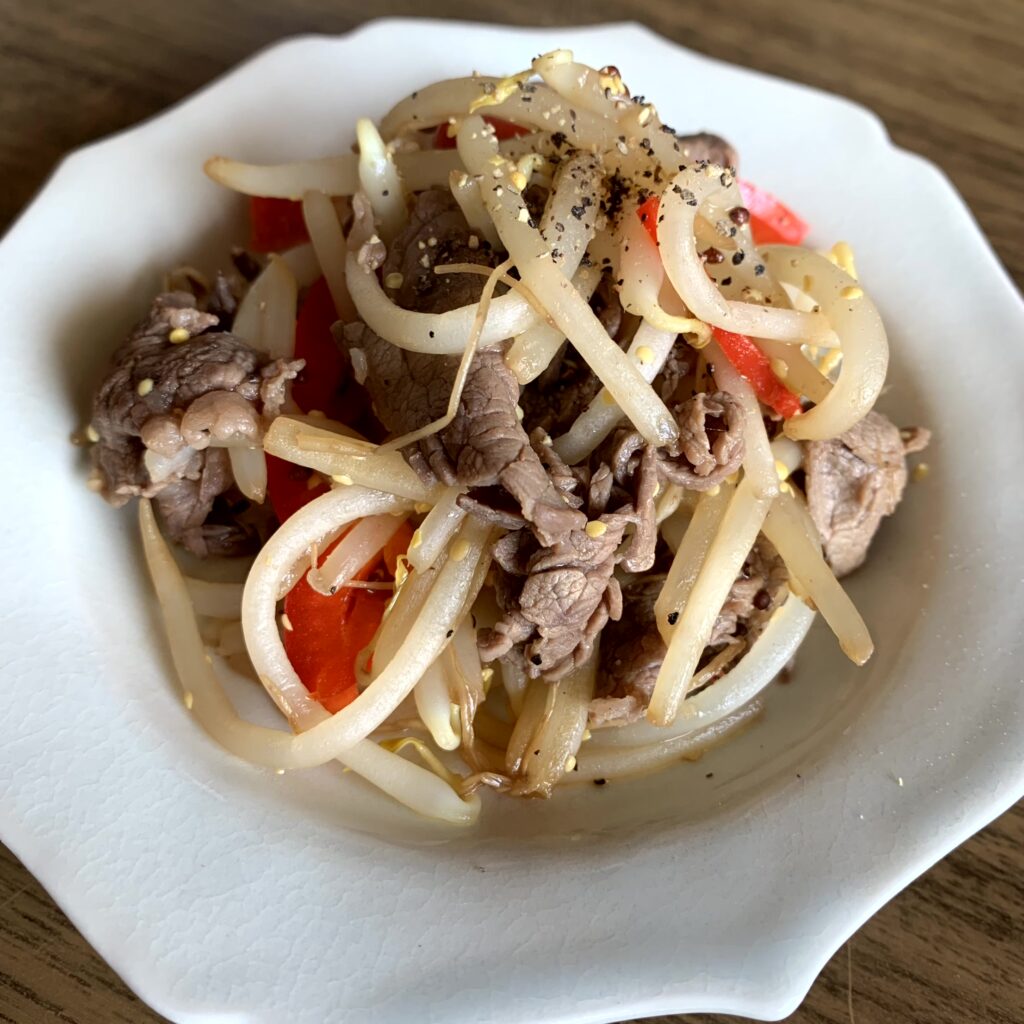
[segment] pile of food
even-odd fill
[[[605,782],[691,757],[760,713],[758,696],[792,657],[818,610],[856,663],[873,652],[867,628],[836,579],[860,566],[881,520],[898,506],[907,480],[906,456],[927,444],[926,430],[900,429],[872,409],[885,381],[889,353],[884,328],[842,242],[823,254],[801,245],[808,227],[775,198],[737,176],[737,153],[718,136],[677,134],[642,97],[631,97],[614,66],[595,70],[556,50],[508,78],[469,77],[431,84],[399,102],[379,123],[357,121],[357,152],[293,165],[256,166],[216,157],[205,168],[212,179],[251,197],[252,239],[215,278],[180,267],[121,349],[94,399],[91,486],[118,506],[137,496],[144,545],[189,710],[229,752],[282,772],[337,760],[415,811],[450,822],[474,820],[480,788],[543,797],[565,782]],[[292,730],[263,728],[238,718],[222,684],[233,673],[261,682]],[[252,557],[244,587],[185,576],[165,539],[205,559]]]

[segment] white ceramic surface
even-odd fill
[[[145,1000],[176,1022],[521,1024],[602,1022],[673,1011],[722,1011],[775,1019],[793,1010],[828,957],[871,913],[920,872],[1024,794],[1024,688],[1021,676],[1022,543],[1020,536],[1024,308],[950,183],[929,163],[892,147],[876,117],[844,100],[690,54],[632,25],[566,30],[522,30],[433,22],[385,21],[343,38],[302,38],[277,45],[158,119],[72,155],[0,246],[7,513],[0,528],[5,600],[0,642],[4,697],[0,710],[0,832],[101,953]],[[171,679],[142,572],[131,515],[113,513],[85,489],[81,454],[67,443],[108,352],[145,306],[163,269],[185,259],[210,267],[228,240],[241,238],[241,204],[202,178],[202,159],[216,151],[256,160],[322,155],[348,147],[356,114],[378,115],[416,85],[471,69],[513,71],[541,51],[568,44],[593,65],[611,62],[680,129],[714,128],[738,144],[747,176],[788,199],[814,226],[814,242],[848,239],[889,327],[895,362],[883,405],[901,421],[935,427],[930,474],[881,533],[870,566],[850,583],[879,647],[866,669],[851,668],[820,627],[812,633],[792,684],[774,690],[763,722],[697,763],[642,781],[563,793],[548,804],[492,800],[476,830],[451,833],[418,821],[332,769],[278,778],[223,756],[189,721]],[[998,422],[1001,441],[981,443]]]

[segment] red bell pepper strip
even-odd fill
[[[744,204],[750,215],[750,224],[755,243],[759,245],[778,243],[793,245],[798,245],[802,243],[809,231],[809,225],[771,194],[740,178],[738,185]]]
[[[321,276],[309,289],[299,311],[295,335],[295,358],[305,359],[306,365],[292,385],[292,396],[300,409],[307,413],[317,409],[332,419],[347,423],[346,408],[341,393],[347,378],[347,359],[331,334],[331,327],[338,319],[333,300],[325,278]]]
[[[250,246],[256,252],[279,252],[310,241],[303,215],[301,202],[277,198],[251,197],[250,202],[250,227],[251,231]]]
[[[656,196],[651,196],[637,207],[637,215],[654,244],[659,245],[657,223],[660,204],[660,199]]]
[[[312,471],[306,468],[268,454],[266,458],[267,464],[267,494],[277,520],[282,523],[306,504],[327,491],[328,483],[319,475],[314,479]],[[310,480],[314,480],[314,484],[310,487]]]
[[[388,591],[345,588],[330,596],[318,594],[302,577],[285,598],[283,605],[289,627],[282,632],[285,650],[298,675],[313,696],[332,714],[352,702],[358,694],[356,664],[358,655],[372,641],[391,595]],[[407,549],[412,535],[411,527],[402,526],[388,543],[382,553],[356,574],[356,579],[392,579],[394,560]],[[334,545],[320,559],[320,565]]]
[[[782,383],[771,368],[770,361],[748,336],[713,327],[712,333],[723,352],[735,369],[750,384],[759,400],[781,416],[788,419],[800,413],[802,408],[799,398]]]
[[[531,129],[499,118],[484,116],[483,120],[494,128],[497,140],[501,141],[531,133]],[[449,123],[445,122],[437,127],[434,143],[435,149],[454,149],[456,145],[456,139],[448,134]]]

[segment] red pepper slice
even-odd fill
[[[332,713],[352,702],[358,694],[356,675],[356,660],[359,653],[371,640],[380,622],[389,597],[387,591],[373,591],[345,588],[330,596],[318,594],[303,577],[284,598],[284,611],[291,628],[283,630],[283,640],[286,652],[300,679],[313,696]],[[356,574],[358,579],[365,579],[373,572],[372,563]],[[320,558],[320,565],[333,546]]]
[[[736,371],[749,382],[759,400],[787,419],[803,411],[799,398],[780,381],[771,368],[770,361],[749,337],[713,327],[713,336]]]
[[[791,210],[769,193],[748,182],[740,180],[739,185],[745,206],[750,214],[750,224],[755,243],[759,245],[779,243],[794,245],[801,244],[809,231],[809,226]],[[660,199],[653,195],[637,207],[637,213],[652,240],[657,244],[657,221]]]
[[[310,481],[313,477],[312,472],[306,468],[268,454],[266,458],[267,464],[267,494],[276,517],[281,524],[306,504],[328,491],[328,483],[319,477],[311,488]]]
[[[660,201],[658,196],[651,196],[637,207],[637,215],[654,244],[658,246],[658,231],[657,224]]]
[[[303,577],[284,599],[284,609],[290,628],[282,632],[285,650],[299,677],[310,692],[329,712],[335,712],[352,702],[358,694],[356,667],[358,655],[371,641],[379,625],[391,594],[387,591],[346,588],[331,596],[322,595],[313,590]],[[386,545],[384,550],[356,575],[357,579],[392,579],[395,558],[407,549],[412,535],[411,527],[403,526]],[[320,558],[320,565],[334,545]]]
[[[495,131],[495,136],[499,141],[503,141],[530,133],[532,129],[518,125],[499,118],[484,116],[484,121],[491,125]],[[435,149],[454,149],[456,145],[456,139],[448,134],[449,123],[443,123],[437,127],[434,143]]]
[[[346,404],[342,399],[342,390],[347,378],[347,360],[332,336],[331,329],[338,318],[326,279],[322,276],[309,288],[298,314],[295,336],[295,357],[306,360],[306,365],[292,385],[292,397],[303,412],[319,410],[332,419],[347,422]]]
[[[301,202],[279,198],[251,197],[250,202],[250,222],[251,230],[250,247],[257,252],[280,252],[310,240],[303,216]]]
[[[801,244],[809,232],[809,225],[770,193],[747,181],[740,179],[738,185],[745,206],[750,214],[750,224],[755,243],[759,245],[778,243],[793,245]]]

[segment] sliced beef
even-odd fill
[[[583,528],[587,517],[571,507],[555,485],[530,442],[517,414],[519,385],[505,363],[502,349],[494,348],[477,353],[465,385],[455,419],[440,435],[441,444],[428,453],[429,466],[442,482],[473,488],[484,488],[500,484],[517,502],[525,519],[530,522],[542,543],[551,544],[563,539],[570,530]]]
[[[665,580],[665,575],[656,575],[635,581],[623,588],[623,615],[619,621],[609,623],[602,634],[598,688],[590,710],[590,725],[599,727],[606,724],[623,724],[641,717],[649,702],[666,650],[655,620],[655,604]]]
[[[708,646],[712,650],[741,637],[751,643],[759,636],[772,612],[781,602],[788,577],[784,564],[771,544],[761,537],[752,550],[730,590],[729,595],[716,620]]]
[[[623,568],[629,572],[647,572],[654,564],[658,535],[655,505],[655,499],[659,489],[659,465],[662,454],[656,446],[648,445],[640,433],[628,427],[622,427],[617,429],[599,451],[598,456],[608,473],[610,483],[616,485],[610,493],[617,503],[628,502],[634,515],[634,530],[630,544],[622,558]]]
[[[673,409],[681,432],[679,438],[672,449],[656,449],[649,455],[644,454],[646,443],[641,434],[629,427],[620,427],[601,450],[601,458],[608,461],[619,485],[626,487],[635,476],[643,458],[651,460],[660,479],[694,491],[710,490],[739,469],[744,454],[743,429],[744,413],[738,402],[728,393],[719,392],[711,394],[699,393]],[[653,489],[640,503],[653,501]]]
[[[826,558],[837,576],[844,576],[861,565],[883,517],[892,514],[902,497],[907,478],[905,454],[921,450],[928,442],[929,432],[922,428],[902,433],[887,417],[871,411],[849,431],[832,440],[808,442],[805,449],[806,489],[809,512],[822,538]]]
[[[522,645],[529,676],[557,680],[590,657],[595,639],[609,619],[619,619],[622,610],[620,589],[613,573],[625,528],[634,519],[630,514],[614,513],[601,515],[599,530],[574,529],[565,539],[543,547],[527,530],[507,535],[495,544],[494,557],[497,565],[495,591],[503,616],[491,630],[481,630],[478,639],[482,658],[487,661],[507,655],[515,645]]]
[[[743,427],[744,411],[733,396],[725,392],[699,393],[673,409],[680,429],[679,438],[672,450],[659,456],[659,471],[663,479],[691,490],[710,490],[739,469],[744,453]]]
[[[364,384],[372,399],[374,412],[389,434],[398,437],[421,427],[445,414],[458,366],[457,357],[427,355],[402,349],[382,339],[363,323],[356,322],[343,326],[336,336],[354,363],[358,359],[366,373]],[[436,480],[428,459],[440,446],[439,438],[435,435],[402,450],[406,460],[428,484]]]
[[[478,302],[485,278],[472,274],[458,273],[437,275],[433,268],[437,265],[464,263],[492,266],[493,254],[488,243],[478,238],[475,245],[471,244],[471,233],[458,205],[448,189],[433,188],[417,193],[407,225],[390,246],[383,267],[383,278],[388,295],[403,308],[429,313],[441,313]],[[401,275],[401,283],[395,288],[391,284],[394,274]]]
[[[695,134],[678,136],[683,158],[687,162],[697,163],[704,162],[734,168],[738,168],[738,155],[733,146],[720,136],[705,131]]]
[[[666,650],[655,620],[655,604],[666,578],[660,574],[639,579],[623,588],[623,613],[620,621],[608,623],[602,635],[599,685],[590,712],[590,726],[623,725],[640,719],[649,703]],[[702,666],[732,645],[737,654],[757,638],[784,597],[787,575],[782,561],[768,542],[761,537],[755,545],[733,585],[720,613],[701,661]]]
[[[678,404],[682,398],[684,381],[693,384],[689,379],[693,369],[693,363],[690,357],[691,349],[678,340],[671,350],[660,372],[653,382],[653,386],[663,401],[669,404]]]
[[[523,422],[528,431],[542,430],[554,438],[567,431],[581,411],[587,407],[601,389],[600,381],[573,347],[566,342],[540,378],[524,389],[520,401],[524,414]]]
[[[512,527],[520,517],[531,524],[543,544],[554,543],[585,524],[585,516],[572,508],[550,478],[519,418],[519,384],[504,362],[504,348],[496,347],[477,353],[471,365],[454,419],[448,427],[405,449],[406,459],[425,481],[464,486],[471,492],[462,505],[492,522]],[[402,274],[401,284],[391,290],[396,302],[419,311],[437,313],[478,301],[484,280],[480,275],[435,275],[432,268],[437,262],[473,262],[489,266],[490,256],[481,248],[470,247],[470,229],[450,194],[437,189],[418,194],[410,222],[392,245],[383,267],[385,282],[391,273]],[[392,434],[400,435],[416,429],[445,414],[459,360],[452,358],[409,353],[386,342],[361,323],[346,325],[339,336],[347,351],[360,350],[359,360],[366,368],[366,383],[379,418]],[[493,489],[500,486],[515,501],[512,509]]]
[[[624,313],[617,289],[610,274],[604,273],[601,278],[591,300],[591,307],[611,338],[618,340],[624,321]]]
[[[111,368],[95,395],[91,424],[100,437],[91,452],[104,497],[121,506],[133,496],[153,497],[163,514],[171,537],[197,554],[231,553],[252,543],[250,532],[228,520],[207,524],[216,500],[234,486],[225,450],[209,447],[211,439],[258,438],[263,415],[275,416],[284,397],[284,384],[300,370],[303,362],[269,361],[232,334],[211,331],[218,318],[197,308],[195,297],[183,291],[158,295],[149,314],[114,355]],[[188,340],[171,343],[171,331],[188,331]]]

